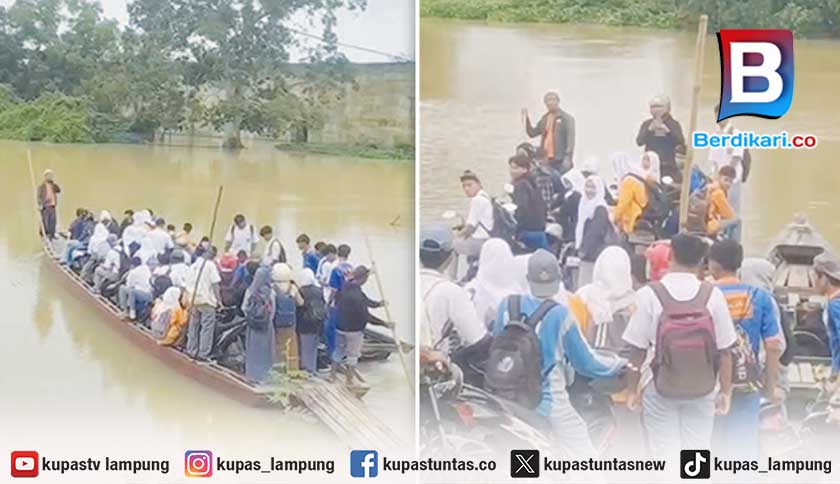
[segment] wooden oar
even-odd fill
[[[213,236],[217,219],[218,211],[222,197],[223,191],[223,186],[220,184],[211,221],[210,229],[208,237],[210,241],[210,245],[212,246]],[[190,312],[192,312],[196,296],[198,285],[207,260],[206,257],[202,257],[203,261],[199,268],[199,269],[193,289],[189,307]]]
[[[41,213],[39,207],[37,189],[34,172],[32,158],[31,149],[27,147],[27,154],[30,176],[33,193],[33,197],[35,214],[41,230],[41,236],[42,240],[47,237],[46,227]]]
[[[381,298],[386,302],[384,309],[386,317],[390,325],[391,332],[396,343],[398,355],[406,377],[408,385],[413,395],[414,392],[414,385],[407,365],[403,354],[402,347],[399,343],[400,341],[396,331],[396,326],[391,316],[389,306],[385,297],[383,287],[377,266],[375,262],[371,245],[367,234],[365,234],[365,240],[373,272]]]
[[[708,16],[704,14],[700,16],[697,36],[695,48],[695,74],[691,105],[691,113],[688,132],[689,140],[686,147],[686,157],[683,168],[683,177],[680,198],[679,226],[681,231],[684,230],[687,222],[690,184],[694,153],[694,150],[690,139],[697,127],[697,113],[702,82],[705,48],[705,42],[707,35]]]

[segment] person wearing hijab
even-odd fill
[[[91,282],[94,270],[104,259],[111,247],[108,240],[110,233],[108,229],[108,224],[111,218],[110,214],[106,211],[102,211],[96,224],[87,246],[87,252],[90,256],[81,269],[80,276],[85,281]]]
[[[368,322],[384,326],[391,325],[370,314],[369,308],[376,308],[384,306],[386,302],[372,300],[362,291],[362,286],[367,282],[370,272],[367,267],[359,265],[349,273],[343,289],[338,295],[337,306],[337,344],[333,359],[333,365],[331,379],[335,378],[339,365],[343,365],[346,378],[346,385],[353,385],[355,377],[355,368],[361,355],[361,351],[364,337],[364,330]]]
[[[297,286],[294,282],[292,270],[288,264],[278,262],[273,265],[271,271],[271,277],[276,295],[275,299],[274,326],[275,330],[276,354],[278,363],[285,364],[287,371],[295,371],[299,369],[299,356],[296,331],[297,317],[297,308],[303,305],[304,301]]]
[[[299,344],[301,369],[313,374],[317,373],[317,356],[320,331],[327,316],[326,304],[322,289],[317,286],[314,273],[308,266],[299,273],[296,282],[304,302],[298,309],[296,330]]]
[[[618,194],[618,200],[613,215],[613,219],[617,227],[623,234],[628,235],[635,231],[636,225],[648,203],[646,180],[648,174],[644,169],[640,160],[635,161],[629,160],[628,164],[621,167],[622,170],[627,169],[620,180]],[[623,163],[628,160],[623,160],[619,163]]]
[[[603,180],[595,174],[586,178],[584,194],[578,207],[577,223],[575,230],[575,243],[578,256],[581,261],[578,272],[577,287],[581,287],[591,281],[593,268],[596,260],[604,248],[616,242],[617,238],[614,228],[610,219],[605,198],[605,189]]]
[[[559,108],[560,101],[558,92],[547,92],[543,98],[546,109],[546,113],[541,117],[536,126],[532,126],[527,109],[522,108],[522,115],[527,135],[531,138],[539,136],[541,140],[540,144],[552,166],[562,173],[572,168],[575,143],[575,120],[572,115]]]
[[[662,174],[661,176],[660,158],[657,153],[653,151],[647,151],[642,154],[641,161],[642,169],[645,174],[645,178],[648,182],[657,184],[661,183]]]
[[[268,267],[260,267],[255,273],[253,281],[245,293],[242,308],[245,313],[247,322],[245,352],[245,377],[254,382],[260,382],[264,381],[276,360],[275,356],[276,350],[274,320],[276,293],[272,283],[272,270]],[[259,314],[254,313],[250,308],[256,307]]]
[[[131,225],[127,226],[123,231],[122,238],[124,247],[125,247],[127,251],[131,244],[136,242],[136,243],[141,244],[148,231],[148,225],[151,221],[151,214],[146,210],[142,210],[132,214]]]
[[[682,175],[676,163],[676,153],[685,154],[686,150],[685,140],[680,123],[673,118],[670,113],[671,106],[670,99],[666,96],[660,95],[652,98],[649,104],[651,117],[641,124],[636,140],[638,146],[644,147],[644,150],[656,152],[662,163],[662,176],[670,176],[676,184],[682,181]]]
[[[573,168],[562,176],[562,182],[564,186],[564,199],[558,213],[557,219],[563,230],[563,238],[567,241],[573,241],[574,233],[578,218],[578,210],[583,193],[585,184],[585,178],[580,170]]]
[[[180,301],[182,293],[181,289],[176,287],[169,287],[160,298],[156,299],[151,314],[151,328],[153,336],[159,341],[166,339],[172,325],[180,328],[179,333],[186,326],[188,317],[186,311],[181,305]]]
[[[116,235],[110,234],[106,240],[109,245],[109,249],[101,263],[96,266],[93,273],[93,292],[98,295],[101,291],[102,285],[108,282],[117,281],[120,276],[121,254],[117,246],[118,241]]]
[[[492,327],[500,302],[511,294],[517,294],[524,291],[524,271],[520,280],[513,275],[525,268],[518,267],[509,245],[501,239],[492,238],[483,245],[479,259],[478,271],[475,278],[464,287],[471,295],[477,314],[487,328]]]

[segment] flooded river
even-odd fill
[[[647,102],[655,93],[670,94],[674,113],[687,135],[693,75],[695,33],[592,26],[554,25],[505,25],[427,19],[421,20],[421,221],[438,220],[444,209],[466,210],[466,201],[459,187],[458,175],[467,168],[477,171],[489,193],[499,195],[508,176],[506,161],[517,144],[526,140],[519,111],[526,106],[535,122],[543,112],[542,95],[548,90],[559,90],[562,107],[575,116],[577,133],[575,159],[580,162],[597,155],[603,172],[610,178],[609,155],[616,151],[639,152],[634,142],[639,125],[647,115]],[[770,239],[798,212],[804,212],[832,243],[840,246],[840,220],[835,213],[840,201],[836,175],[840,136],[840,42],[795,40],[795,87],[792,108],[782,119],[770,120],[748,117],[734,118],[740,129],[771,133],[783,131],[815,134],[819,139],[819,148],[809,151],[753,151],[753,171],[743,194],[744,240],[750,252],[763,251]],[[711,35],[707,42],[698,127],[710,131],[714,125],[712,108],[720,99],[720,67],[717,40]],[[695,159],[705,162],[708,153],[701,149]]]
[[[412,163],[371,161],[282,153],[265,144],[235,154],[207,148],[30,144],[0,141],[0,159],[4,171],[0,183],[0,304],[4,309],[0,354],[0,448],[34,449],[63,458],[95,456],[133,456],[137,458],[174,458],[188,449],[208,449],[231,458],[314,458],[319,455],[345,455],[344,445],[318,422],[272,410],[255,410],[200,386],[144,354],[111,331],[95,310],[72,295],[40,254],[26,150],[31,147],[37,178],[46,167],[52,168],[61,187],[59,222],[65,228],[78,206],[120,214],[127,208],[151,207],[176,226],[191,220],[199,236],[209,230],[212,207],[219,184],[225,187],[214,240],[219,245],[235,213],[242,212],[257,227],[269,223],[278,231],[295,267],[301,267],[294,237],[304,231],[314,239],[352,245],[352,262],[370,264],[363,236],[369,237],[400,337],[413,342],[413,167]],[[396,354],[385,363],[361,367],[373,388],[365,400],[370,408],[408,442],[413,441],[413,400]],[[373,299],[380,297],[372,278],[366,289]],[[182,469],[175,466],[167,482],[177,481]],[[345,475],[342,460],[334,477]]]

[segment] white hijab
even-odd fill
[[[578,192],[582,194],[584,189],[585,178],[580,169],[573,168],[560,177],[567,189],[567,197],[574,192]]]
[[[151,221],[151,214],[146,210],[142,210],[135,213],[132,217],[132,224],[124,229],[122,238],[126,253],[128,253],[130,249],[130,245],[135,242],[141,243],[147,231],[145,224]]]
[[[658,184],[661,180],[660,161],[660,157],[656,152],[652,151],[646,151],[643,156],[647,156],[650,162],[651,166],[649,169],[645,170],[642,168],[645,172],[647,177],[651,177],[655,179]]]
[[[605,198],[605,186],[603,181],[598,175],[591,175],[584,180],[586,180],[584,185],[590,181],[595,184],[596,193],[593,198],[588,198],[585,188],[582,192],[581,200],[578,205],[578,213],[577,224],[575,230],[575,242],[576,248],[580,248],[582,240],[586,221],[592,218],[597,208],[607,206]]]
[[[631,272],[631,264],[628,254],[618,246],[611,246],[604,249],[595,262],[593,273],[593,282],[580,288],[577,293],[586,305],[595,323],[600,324],[612,321],[616,312],[629,306],[635,302],[635,295]]]
[[[611,157],[611,162],[615,178],[617,183],[620,183],[625,176],[631,172],[632,164],[632,158],[625,152],[616,152]]]
[[[171,286],[164,292],[161,298],[160,303],[155,307],[159,307],[161,312],[175,309],[180,307],[181,290],[179,287]]]
[[[100,222],[95,225],[93,234],[89,240],[88,247],[88,252],[92,254],[99,251],[100,245],[107,243],[107,239],[110,232],[109,232],[107,228],[103,222]]]
[[[316,284],[316,280],[313,271],[309,268],[304,268],[303,270],[299,271],[295,279],[298,287],[303,287]]]
[[[522,293],[522,284],[515,275],[519,272],[523,264],[517,263],[508,244],[501,239],[492,238],[483,244],[479,258],[478,272],[475,278],[467,284],[466,288],[473,293],[472,300],[478,315],[485,324],[495,320],[498,307],[504,298],[510,295]]]

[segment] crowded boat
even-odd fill
[[[771,425],[795,428],[787,414],[793,388],[808,379],[817,401],[794,431],[804,439],[806,429],[840,440],[840,261],[832,247],[800,216],[786,229],[769,254],[749,258],[741,243],[741,199],[753,163],[748,149],[728,147],[710,149],[705,171],[696,164],[684,171],[686,143],[681,124],[672,116],[670,98],[658,95],[649,101],[650,117],[641,124],[635,139],[639,151],[611,155],[609,172],[593,157],[580,162],[575,157],[575,118],[561,108],[558,93],[548,92],[543,99],[546,110],[535,126],[523,108],[524,135],[540,142],[522,142],[496,169],[510,172],[504,196],[492,196],[481,182],[484,167],[464,171],[457,180],[468,200],[468,212],[462,216],[450,210],[439,221],[420,228],[421,383],[429,389],[421,403],[421,433],[443,446],[464,440],[550,449],[578,459],[601,455],[621,433],[640,426],[638,435],[617,438],[637,449],[643,444],[651,455],[672,459],[675,449],[709,449],[734,458],[752,460],[770,452]],[[464,423],[464,406],[481,407],[470,415],[493,415],[483,426],[479,417]],[[714,127],[720,133],[737,133],[736,123],[727,118]]]

